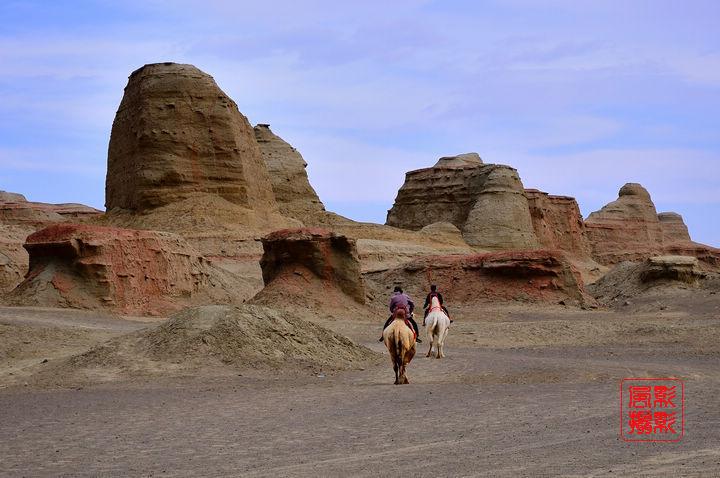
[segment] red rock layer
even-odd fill
[[[429,289],[430,284],[436,284],[449,304],[458,303],[475,303],[500,300],[505,301],[519,300],[524,301],[556,303],[560,301],[573,301],[581,304],[594,302],[587,293],[579,273],[560,251],[540,250],[520,250],[484,254],[449,256],[430,256],[412,261],[397,268],[365,274],[365,279],[375,294],[384,297],[392,284],[399,284],[420,300]]]
[[[25,244],[30,257],[30,269],[26,278],[10,295],[11,304],[89,308],[108,308],[124,314],[158,315],[179,309],[192,303],[205,302],[227,303],[232,301],[233,282],[220,272],[213,269],[180,237],[167,233],[73,224],[56,224],[30,235]]]
[[[334,291],[339,290],[350,299],[360,303],[365,303],[365,292],[361,276],[361,270],[355,240],[323,229],[308,228],[275,231],[262,239],[264,252],[261,262],[262,273],[265,288],[258,294],[266,299],[272,296],[281,301],[297,298],[301,299],[311,291],[311,285],[320,285],[324,292],[314,289],[312,293],[320,293],[320,300]],[[302,285],[296,283],[299,277]]]

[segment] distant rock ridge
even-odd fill
[[[606,205],[598,211],[591,213],[585,221],[586,233],[592,248],[593,257],[602,264],[611,265],[626,261],[642,261],[654,256],[666,255],[691,256],[699,259],[701,268],[717,269],[720,265],[720,249],[693,242],[681,215],[673,212],[666,212],[658,214],[648,191],[638,183],[627,183],[620,189],[618,199]]]
[[[325,209],[316,192],[310,184],[306,170],[307,164],[297,150],[281,138],[272,132],[269,124],[259,124],[254,127],[255,137],[260,147],[263,159],[268,170],[273,191],[281,213],[294,218],[302,220],[309,214],[321,212]]]
[[[428,225],[438,222],[449,222],[460,229],[466,242],[473,246],[491,250],[536,248],[540,245],[535,234],[523,185],[515,169],[508,166],[482,163],[478,155],[473,153],[447,158],[441,158],[435,166],[408,172],[404,183],[398,192],[394,205],[388,212],[386,224],[404,229],[419,230]]]
[[[278,212],[269,176],[251,126],[232,100],[219,88],[211,76],[193,66],[173,63],[157,63],[144,66],[131,74],[113,124],[109,145],[106,187],[106,206],[109,211],[118,208],[140,212],[184,200],[198,194],[214,195],[240,206],[256,211]]]

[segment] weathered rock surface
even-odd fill
[[[310,184],[306,170],[307,164],[297,150],[278,136],[273,133],[268,124],[258,124],[254,129],[255,137],[258,143],[271,180],[273,191],[281,213],[288,216],[301,220],[308,215],[324,211],[324,207],[317,194]]]
[[[594,302],[586,292],[580,274],[560,251],[527,250],[465,255],[443,256],[430,256],[412,261],[392,269],[364,274],[368,289],[373,296],[384,300],[393,284],[399,284],[414,297],[422,298],[431,284],[437,284],[449,304],[464,304],[513,300],[556,303],[562,301],[584,304]]]
[[[108,308],[123,314],[154,315],[167,313],[191,304],[206,303],[233,303],[245,284],[239,278],[211,266],[180,237],[170,233],[113,228],[73,224],[56,224],[30,235],[25,244],[30,257],[30,269],[26,279],[9,294],[9,302],[15,305],[28,305],[85,308]]]
[[[588,286],[588,291],[604,305],[620,307],[643,308],[657,311],[665,299],[671,302],[679,298],[684,301],[702,298],[704,289],[713,294],[717,293],[720,275],[716,273],[703,271],[698,258],[690,256],[656,256],[637,262],[623,262],[616,265],[599,280]],[[637,304],[633,303],[637,297]]]
[[[590,241],[594,258],[602,264],[614,264],[619,262],[641,260],[661,253],[663,249],[663,233],[655,207],[647,190],[637,183],[628,183],[621,188],[617,200],[606,205],[599,211],[591,213],[585,222],[587,236]]]
[[[262,239],[264,252],[261,262],[262,273],[265,287],[252,301],[268,305],[279,305],[290,302],[298,304],[310,301],[321,308],[331,305],[341,305],[351,300],[361,304],[365,302],[365,293],[355,240],[326,230],[304,228],[276,231]]]
[[[109,147],[106,186],[106,206],[109,211],[116,208],[142,211],[184,200],[199,194],[207,194],[223,198],[231,203],[256,211],[276,212],[277,208],[269,177],[251,126],[232,100],[218,87],[213,78],[193,66],[171,63],[148,64],[131,74],[113,124]]]
[[[73,220],[83,220],[101,215],[102,211],[81,204],[71,203],[53,204],[28,201],[22,194],[0,191],[0,224],[19,225],[37,229],[52,223]]]
[[[28,270],[29,256],[23,247],[25,239],[34,229],[21,226],[9,225],[0,224],[0,294],[8,292],[20,283],[23,279]]]
[[[679,242],[691,242],[691,240],[688,229],[681,215],[674,212],[664,212],[658,214],[658,219],[660,223],[664,243],[669,244]]]
[[[436,222],[448,222],[460,229],[466,242],[473,246],[493,250],[534,248],[538,246],[523,186],[515,169],[502,165],[482,164],[476,155],[463,155],[452,158],[443,158],[433,167],[407,172],[405,182],[398,192],[395,202],[387,217],[387,225],[406,229],[417,230]]]
[[[586,236],[584,222],[578,205],[575,199],[571,197],[553,195],[534,189],[525,189],[528,200],[535,233],[544,248],[561,250],[571,256],[579,258],[588,258],[592,255],[590,245]]]

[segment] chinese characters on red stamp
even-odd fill
[[[621,437],[626,441],[671,442],[678,442],[684,434],[684,384],[680,379],[670,378],[627,378],[620,381],[620,417]]]

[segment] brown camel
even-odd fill
[[[416,349],[415,345],[416,339],[413,330],[405,324],[406,312],[405,308],[398,308],[393,315],[394,320],[391,323],[383,332],[383,337],[385,345],[388,349],[395,373],[395,384],[409,384],[406,374],[406,367],[415,355]]]

